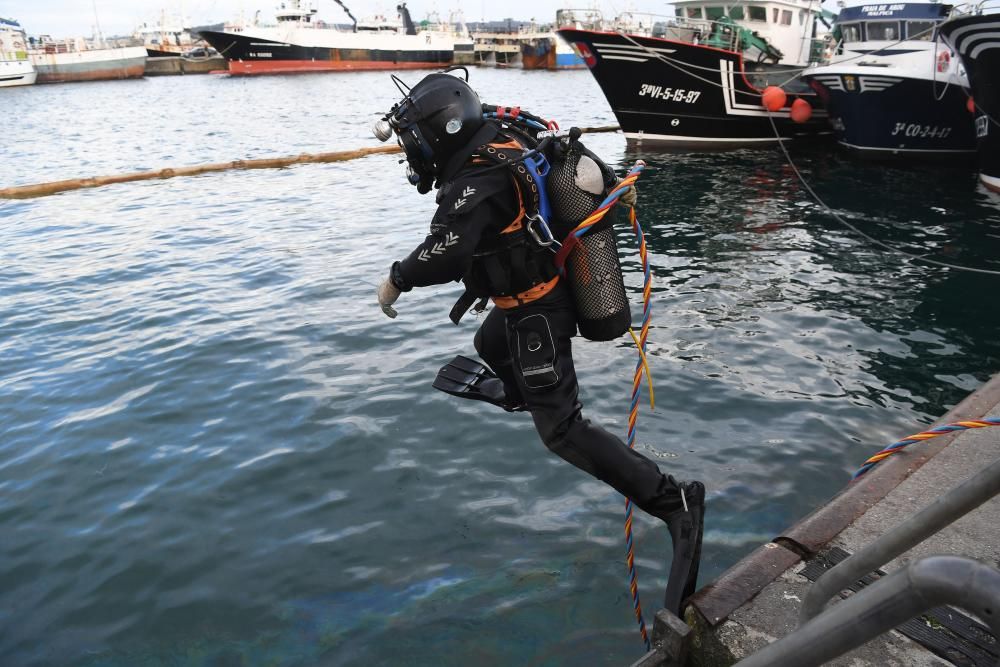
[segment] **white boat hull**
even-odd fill
[[[27,85],[31,85],[36,82],[37,74],[29,60],[0,60],[0,87],[9,87]]]

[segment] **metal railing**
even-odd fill
[[[612,18],[606,18],[600,9],[592,9],[565,8],[556,11],[556,28],[574,28],[588,30],[615,32],[623,32],[634,35],[658,36],[655,29],[676,18],[672,16],[650,13],[643,13],[628,11],[617,14]]]
[[[989,626],[995,637],[1000,637],[1000,571],[972,559],[952,556],[932,556],[911,563],[843,601],[805,624],[789,635],[772,643],[737,664],[737,667],[809,667],[821,665],[859,646],[910,619],[941,604],[950,604],[977,616]]]
[[[836,595],[879,567],[910,549],[994,497],[1000,495],[1000,464],[998,460],[831,569],[816,581],[806,595],[802,605],[799,628],[738,663],[739,667],[806,667],[820,665],[857,647],[910,619],[941,604],[950,604],[976,615],[989,626],[994,636],[1000,641],[1000,571],[970,558],[951,556],[932,556],[913,562],[823,612],[824,605]]]
[[[800,624],[806,622],[821,612],[824,606],[832,597],[864,576],[910,549],[994,497],[1000,494],[1000,459],[939,498],[861,550],[844,560],[828,571],[813,584],[804,599],[800,613]]]

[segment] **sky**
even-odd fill
[[[202,25],[238,19],[242,10],[248,19],[258,10],[265,21],[272,22],[274,10],[281,0],[0,0],[0,17],[17,19],[29,35],[47,34],[56,37],[91,36],[96,17],[104,35],[128,35],[141,23],[157,24],[162,13],[178,15],[182,12],[190,18],[192,25]],[[446,20],[450,11],[462,7],[466,21],[493,20],[508,18],[552,22],[557,8],[597,6],[608,17],[626,9],[667,15],[673,8],[664,0],[588,0],[511,0],[504,2],[477,0],[408,0],[407,5],[415,21],[425,19],[428,13],[436,11]],[[381,0],[342,0],[358,19],[371,15],[395,13],[396,2]],[[330,22],[348,22],[346,14],[333,0],[312,0],[319,10],[318,17]]]

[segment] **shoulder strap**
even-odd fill
[[[472,157],[474,162],[479,161],[483,164],[497,165],[502,164],[508,167],[509,172],[514,179],[526,213],[530,217],[538,216],[541,206],[539,185],[536,178],[522,161],[510,164],[510,160],[520,157],[525,148],[517,141],[512,138],[505,142],[494,142],[478,147]]]

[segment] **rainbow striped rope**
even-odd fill
[[[633,207],[628,215],[638,241],[640,257],[644,275],[642,325],[638,339],[633,331],[629,329],[641,357],[637,360],[634,373],[627,434],[627,445],[634,449],[639,401],[639,391],[644,368],[649,382],[649,397],[651,410],[654,403],[652,383],[646,358],[646,349],[651,313],[651,274],[644,235],[638,223]],[[632,523],[633,504],[630,498],[626,498],[625,509],[625,528],[630,585],[634,603],[634,610],[647,651],[651,647],[642,613],[637,586],[637,581],[634,563],[634,551],[631,527]]]
[[[630,208],[629,219],[638,240],[640,256],[644,274],[644,284],[643,295],[644,302],[642,327],[638,338],[630,327],[629,331],[639,351],[640,357],[637,362],[634,376],[628,424],[627,441],[629,448],[634,448],[640,389],[642,376],[645,370],[649,382],[650,396],[650,405],[653,406],[653,388],[645,353],[650,320],[651,274],[648,259],[645,238],[637,220],[634,208]],[[635,617],[647,651],[651,649],[651,643],[643,615],[638,590],[637,576],[634,560],[634,545],[632,529],[633,517],[633,504],[630,498],[626,498],[624,530],[627,550],[626,555],[629,577],[629,586],[632,596]],[[574,229],[571,235],[580,238],[593,226],[601,221],[626,190],[634,185],[645,165],[644,161],[638,160],[624,179],[617,184],[598,208]]]
[[[958,431],[981,428],[992,426],[1000,426],[1000,418],[985,418],[987,419],[963,421],[944,425],[912,435],[888,446],[869,458],[861,468],[852,476],[852,481],[856,480],[866,473],[878,463],[888,457],[899,452],[908,445]]]
[[[592,226],[599,222],[614,205],[623,193],[635,183],[646,164],[642,160],[638,160],[630,170],[625,178],[616,185],[607,196],[600,206],[570,233],[578,238],[583,236]]]

